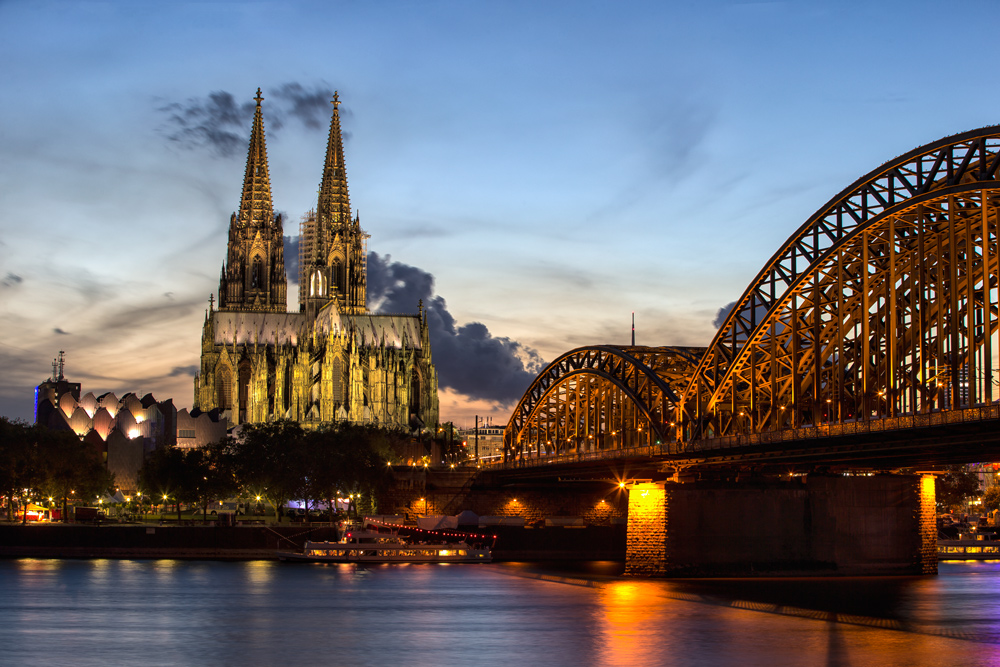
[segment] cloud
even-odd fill
[[[518,401],[544,364],[536,351],[508,338],[493,336],[483,323],[473,322],[458,326],[441,296],[434,295],[434,277],[421,269],[391,260],[391,256],[370,252],[368,256],[368,297],[370,310],[387,313],[411,313],[415,311],[419,300],[423,300],[428,320],[432,352],[440,387],[450,389],[474,399],[482,399],[508,405]]]
[[[57,327],[53,329],[53,332],[60,335],[70,335],[68,332],[58,327]]]
[[[199,371],[199,366],[195,365],[190,365],[186,366],[174,366],[168,375],[169,377],[186,376],[194,377]]]
[[[331,115],[331,102],[333,94],[328,87],[318,87],[310,91],[297,82],[290,82],[282,85],[271,95],[287,104],[287,114],[297,119],[306,127],[314,130],[323,128]]]
[[[240,104],[232,93],[223,90],[210,92],[207,96],[190,98],[182,102],[169,102],[157,108],[167,116],[162,130],[169,142],[186,149],[207,149],[220,157],[230,157],[238,154],[245,148],[256,104],[253,98]],[[320,130],[324,125],[323,119],[329,117],[330,102],[334,91],[325,84],[319,84],[310,89],[297,82],[287,82],[262,93],[269,101],[265,109],[265,127],[272,139],[292,119],[309,130]]]
[[[299,236],[283,236],[283,243],[284,260],[286,276],[292,283],[297,283],[299,278]],[[287,220],[287,216],[282,216]]]
[[[713,326],[718,329],[723,325],[736,304],[735,301],[721,308],[720,308],[713,322]]]
[[[8,272],[4,279],[0,283],[5,287],[13,287],[22,283],[24,278],[12,272]]]
[[[694,97],[674,99],[668,106],[652,101],[640,106],[639,114],[632,123],[640,140],[635,143],[636,163],[640,168],[628,184],[590,214],[589,219],[594,220],[614,219],[626,210],[650,196],[675,187],[705,164],[704,149],[716,124],[717,109]]]

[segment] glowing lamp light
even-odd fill
[[[128,435],[129,439],[134,439],[139,437],[140,433],[139,429],[135,428],[131,429],[130,428]]]

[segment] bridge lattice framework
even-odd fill
[[[651,445],[679,453],[709,448],[723,439],[813,428],[851,429],[854,424],[987,406],[994,404],[1000,274],[997,243],[1000,200],[1000,127],[992,126],[941,139],[881,165],[840,192],[803,223],[767,262],[741,296],[707,348],[593,346],[569,351],[544,369],[519,402],[504,434],[507,459],[541,458]]]

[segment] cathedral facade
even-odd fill
[[[211,301],[203,326],[200,371],[194,380],[194,406],[205,412],[218,408],[232,425],[290,419],[309,427],[339,421],[412,429],[434,426],[438,420],[437,376],[431,358],[427,320],[421,305],[418,314],[392,315],[369,313],[366,302],[366,270],[367,234],[361,229],[359,217],[351,214],[339,113],[339,98],[335,93],[324,168],[316,208],[303,216],[299,241],[299,312],[288,312],[282,217],[274,213],[269,176],[259,89],[239,210],[231,216],[226,259],[221,272],[217,309]]]

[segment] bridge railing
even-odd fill
[[[942,425],[993,420],[1000,419],[1000,405],[992,404],[973,408],[872,419],[866,421],[846,422],[779,430],[766,432],[703,439],[688,443],[668,443],[554,455],[546,455],[484,464],[487,468],[508,469],[601,460],[648,458],[683,453],[688,453],[764,445],[785,442],[937,426]]]
[[[512,461],[498,461],[483,465],[484,468],[497,469],[508,469],[588,461],[600,461],[614,459],[624,459],[649,458],[678,453],[678,448],[676,444],[664,443],[666,444],[597,450],[593,451],[517,459]]]
[[[921,414],[912,414],[859,421],[825,424],[757,433],[702,439],[687,444],[683,451],[702,451],[794,441],[887,431],[904,430],[950,424],[995,420],[1000,418],[1000,405],[992,404],[986,406]]]

